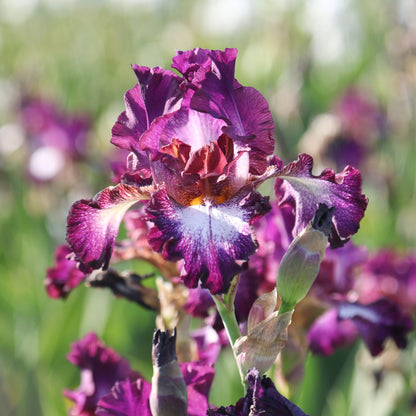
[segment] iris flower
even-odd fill
[[[361,174],[354,168],[348,165],[340,175],[326,169],[318,176],[312,175],[313,159],[305,154],[286,166],[278,157],[274,156],[273,119],[265,98],[255,88],[242,86],[234,77],[237,49],[215,50],[195,49],[177,53],[171,66],[182,75],[159,68],[132,66],[139,82],[125,94],[126,109],[119,117],[112,130],[112,144],[129,151],[125,171],[119,184],[105,189],[91,199],[80,200],[73,205],[68,216],[67,239],[83,272],[88,273],[94,269],[107,268],[122,219],[128,209],[137,203],[145,204],[144,219],[153,223],[147,237],[151,247],[169,261],[182,260],[181,280],[190,288],[201,287],[209,289],[212,294],[226,293],[234,276],[243,270],[246,263],[258,246],[252,227],[252,221],[270,210],[268,199],[255,190],[264,180],[276,177],[276,195],[280,205],[290,206],[296,214],[294,232],[298,232],[310,221],[320,202],[336,207],[330,241],[332,245],[341,245],[357,231],[368,201],[361,193]]]

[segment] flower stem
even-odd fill
[[[295,304],[291,303],[289,303],[282,301],[282,303],[279,309],[278,315],[280,315],[287,312],[294,310]]]
[[[235,342],[241,335],[240,331],[235,315],[234,310],[234,306],[230,309],[223,301],[219,295],[214,295],[213,298],[216,304],[217,309],[221,317],[229,339],[230,345],[233,346]]]
[[[234,351],[233,347],[237,339],[241,337],[241,333],[238,324],[235,314],[234,303],[236,293],[239,280],[239,276],[237,276],[232,283],[230,289],[228,293],[224,295],[212,295],[214,301],[223,323],[227,333],[228,337],[236,362],[239,372],[242,384],[244,388],[244,394],[246,393],[248,386],[247,382],[245,378],[245,374],[243,374]]]

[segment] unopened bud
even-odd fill
[[[328,237],[331,230],[331,224],[334,208],[329,208],[324,204],[320,204],[313,219],[306,227],[291,243],[280,264],[277,277],[276,287],[279,295],[282,301],[281,313],[293,309],[297,303],[305,297],[314,282],[319,271],[320,265],[323,259],[328,241]]]
[[[273,291],[265,294],[258,298],[254,303],[250,311],[247,324],[248,328],[247,335],[237,339],[233,347],[240,371],[244,376],[250,368],[256,368],[260,374],[264,374],[273,364],[277,356],[284,346],[287,340],[287,328],[291,321],[292,311],[283,314],[279,314],[275,311],[277,300],[276,288]]]
[[[153,340],[152,355],[153,367],[152,388],[149,401],[151,410],[153,416],[187,416],[187,394],[186,385],[176,355],[176,330],[172,331],[174,335],[170,336],[169,331],[163,331],[157,330],[154,335]]]

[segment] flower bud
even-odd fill
[[[305,297],[313,283],[319,271],[320,265],[323,259],[332,225],[332,219],[334,208],[329,208],[324,204],[320,204],[313,219],[306,227],[291,243],[280,264],[277,277],[276,287],[279,295],[282,301],[281,313],[293,309],[297,303]]]
[[[186,416],[188,403],[186,385],[176,355],[176,329],[171,337],[168,331],[163,331],[157,330],[154,335],[153,340],[152,354],[153,368],[152,387],[149,400],[151,411],[153,416]]]
[[[273,291],[265,294],[258,298],[254,303],[250,311],[247,324],[248,328],[247,335],[237,339],[233,347],[240,371],[244,376],[250,368],[256,368],[262,375],[271,367],[279,353],[283,348],[287,340],[287,328],[291,321],[292,311],[280,315],[275,310],[277,302],[277,297],[276,288]]]

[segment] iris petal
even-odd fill
[[[138,79],[138,84],[125,94],[125,99],[126,111],[120,114],[112,130],[112,143],[117,146],[124,149],[139,151],[138,142],[141,135],[147,130],[154,119],[170,111],[174,103],[179,99],[180,94],[178,87],[181,79],[171,71],[161,69],[157,67],[152,69],[135,65],[133,68]]]
[[[96,416],[151,416],[151,413],[149,403],[149,397],[152,384],[141,378],[133,383],[129,380],[120,381],[116,382],[110,393],[102,398],[97,405]]]
[[[254,88],[241,86],[234,78],[235,62],[237,55],[237,49],[226,49],[222,51],[211,51],[197,48],[191,51],[179,52],[177,56],[173,58],[173,67],[179,70],[188,81],[186,85],[190,99],[190,107],[195,110],[213,115],[213,117],[227,121],[228,126],[224,128],[224,132],[241,148],[250,146],[250,174],[262,174],[267,167],[267,156],[273,153],[274,147],[274,141],[273,137],[274,123],[268,104],[264,97]]]
[[[99,193],[91,200],[80,200],[73,204],[68,215],[67,226],[67,240],[76,256],[76,260],[81,263],[80,268],[84,273],[89,273],[94,269],[103,268],[107,268],[122,219],[127,210],[137,202],[148,199],[148,194],[149,188],[139,188],[122,184],[112,187],[108,187]]]
[[[177,203],[168,196],[163,186],[153,196],[147,207],[148,218],[156,225],[150,230],[148,237],[149,242],[153,249],[162,253],[165,259],[175,261],[182,258],[185,260],[183,280],[186,285],[191,288],[197,287],[198,281],[202,280],[202,287],[208,288],[212,294],[227,292],[232,277],[242,270],[242,265],[257,248],[257,243],[252,233],[250,222],[255,216],[265,214],[270,208],[268,201],[256,192],[249,189],[245,189],[224,203],[183,206]]]
[[[294,236],[302,230],[313,217],[319,203],[324,203],[329,207],[336,207],[333,219],[333,225],[329,240],[332,247],[341,246],[359,229],[359,223],[363,216],[369,200],[361,192],[361,176],[360,171],[348,165],[342,173],[336,174],[330,169],[325,169],[318,177],[312,174],[313,161],[312,157],[306,154],[300,154],[297,160],[290,163],[277,172],[277,177],[275,185],[275,191],[281,206],[289,205],[296,210],[296,221],[293,232]]]

